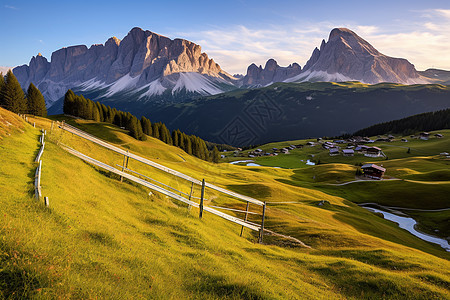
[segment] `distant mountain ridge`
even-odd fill
[[[13,71],[24,89],[32,82],[41,90],[49,107],[56,103],[60,107],[53,109],[54,113],[62,110],[61,99],[68,89],[73,89],[95,100],[106,101],[111,105],[126,102],[126,107],[141,106],[148,101],[161,103],[185,101],[202,96],[214,95],[240,88],[257,88],[267,86],[277,82],[313,82],[322,81],[329,82],[358,81],[370,84],[385,82],[406,84],[429,83],[450,84],[450,71],[430,69],[419,73],[407,59],[389,57],[381,53],[351,30],[344,28],[336,28],[331,31],[327,42],[323,40],[320,48],[315,48],[310,58],[303,68],[297,63],[282,68],[274,59],[269,59],[264,67],[251,64],[248,68],[245,76],[228,74],[195,43],[182,39],[173,39],[135,27],[121,40],[115,37],[110,38],[103,44],[97,44],[90,47],[79,45],[60,49],[52,53],[50,62],[40,54],[32,58],[29,64],[17,67]]]
[[[285,82],[308,81],[359,81],[365,83],[374,84],[384,82],[407,84],[419,84],[428,83],[429,80],[416,71],[415,67],[407,59],[390,57],[381,53],[370,44],[351,30],[344,28],[336,28],[331,31],[328,42],[322,41],[320,49],[315,48],[310,58],[299,75],[289,79]]]
[[[233,85],[234,78],[219,67],[206,53],[202,53],[199,45],[183,39],[172,39],[136,27],[132,29],[122,41],[114,37],[110,38],[105,44],[93,45],[89,48],[84,45],[73,46],[60,49],[52,53],[51,63],[41,55],[32,58],[29,65],[25,65],[14,68],[14,72],[22,86],[27,86],[31,81],[41,90],[50,105],[63,96],[67,89],[77,87],[84,90],[105,89],[101,96],[107,98],[119,92],[135,90],[140,90],[140,98],[163,94],[166,90],[170,90],[174,93],[184,90],[202,95],[208,95],[220,93],[225,90],[221,86]]]
[[[301,73],[301,66],[296,63],[291,64],[287,67],[283,67],[279,66],[277,62],[273,59],[269,59],[266,63],[264,68],[253,63],[247,68],[247,72],[245,76],[241,80],[241,86],[246,87],[261,87],[269,85],[276,82],[281,82],[287,79],[295,76]]]

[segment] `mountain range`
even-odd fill
[[[446,82],[449,76],[442,70],[418,72],[412,64],[405,59],[389,57],[381,53],[351,30],[343,28],[332,29],[327,42],[323,40],[320,48],[315,48],[310,58],[303,68],[297,62],[283,68],[273,59],[269,59],[264,67],[251,64],[248,68],[245,76],[234,76],[227,73],[196,44],[184,39],[173,39],[135,27],[121,40],[113,36],[103,44],[97,44],[90,47],[79,45],[60,49],[52,53],[50,62],[40,54],[31,59],[29,64],[16,67],[13,71],[22,86],[27,87],[32,81],[42,92],[49,107],[58,102],[69,88],[87,95],[88,94],[95,100],[108,100],[108,102],[177,102],[201,96],[214,95],[240,88],[255,88],[267,86],[276,82],[333,81],[358,81],[371,84],[386,82],[406,84]]]

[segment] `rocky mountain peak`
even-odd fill
[[[288,78],[298,75],[301,71],[301,67],[296,63],[291,64],[287,67],[280,67],[276,61],[271,58],[266,63],[264,68],[253,63],[247,68],[247,74],[242,78],[241,82],[243,86],[255,87],[264,86],[275,82],[279,82],[283,81]]]
[[[275,71],[279,66],[275,60],[271,58],[271,59],[268,60],[265,65],[264,69],[270,71]]]
[[[415,69],[413,65],[404,59],[388,57],[377,50],[369,43],[354,32],[346,28],[335,28],[330,33],[328,42],[322,41],[320,49],[315,48],[311,57],[303,69],[303,73],[287,81],[346,81],[355,80],[367,83],[373,84],[381,82],[391,82],[407,84],[416,83],[422,83],[426,82]]]
[[[329,40],[333,39],[334,37],[345,36],[358,36],[354,32],[347,28],[333,28],[329,35]]]
[[[148,85],[156,80],[161,80],[158,84],[154,83],[153,89],[149,94],[155,93],[159,94],[168,88],[187,89],[204,94],[216,93],[221,90],[210,83],[208,78],[216,78],[224,84],[231,84],[235,79],[221,69],[219,65],[202,52],[199,45],[184,39],[173,39],[134,26],[122,40],[112,36],[103,44],[96,44],[89,47],[82,45],[78,45],[62,48],[52,53],[50,64],[43,56],[33,57],[28,65],[18,67],[13,70],[20,83],[26,87],[31,81],[40,88],[49,104],[63,96],[67,89],[79,86],[99,88],[103,87],[108,89],[106,97],[125,89],[138,89]],[[196,73],[207,77],[194,77],[202,82],[202,84],[191,82],[192,78],[177,76],[181,73]],[[178,80],[183,80],[178,85]],[[190,84],[189,88],[185,87]]]
[[[105,43],[105,47],[109,45],[110,44],[116,44],[114,45],[119,46],[121,41],[121,40],[114,36],[114,37],[109,38]]]
[[[318,47],[314,48],[320,51],[323,51],[324,48],[326,43],[324,39],[323,39],[321,43],[320,50],[316,48]]]

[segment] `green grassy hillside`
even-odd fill
[[[123,157],[76,136],[56,129],[50,131],[50,119],[34,119],[38,128],[34,128],[9,112],[0,108],[0,187],[0,298],[99,298],[122,299],[138,298],[313,299],[383,298],[440,299],[449,297],[450,270],[449,255],[438,246],[418,239],[393,224],[339,196],[334,196],[306,185],[298,186],[283,182],[296,175],[296,170],[265,168],[249,168],[224,164],[212,164],[187,155],[181,150],[151,138],[144,142],[134,140],[122,130],[111,125],[79,120],[69,120],[80,128],[131,151],[187,174],[268,202],[267,228],[299,239],[312,248],[305,248],[287,239],[266,235],[262,246],[256,242],[256,234],[245,230],[243,238],[239,237],[240,227],[208,213],[200,220],[196,209],[192,209],[149,190],[125,181],[121,183],[117,177],[98,169],[67,153],[57,143],[63,143],[110,165],[121,164]],[[39,127],[47,129],[46,146],[43,157],[42,194],[49,197],[51,207],[47,208],[33,198],[34,158],[38,150]],[[131,160],[130,168],[186,192],[191,185]],[[207,205],[220,205],[243,209],[244,204],[207,190]],[[331,203],[321,207],[316,205],[322,199]],[[278,202],[298,202],[287,205]],[[197,187],[193,195],[200,195]]]
[[[319,144],[315,146],[306,146],[301,149],[291,150],[289,154],[280,154],[276,156],[265,156],[253,158],[248,158],[248,153],[255,149],[240,152],[236,158],[232,152],[224,152],[225,157],[222,161],[227,162],[249,159],[262,166],[276,167],[293,169],[293,175],[279,180],[282,182],[296,186],[310,187],[334,195],[343,197],[356,203],[365,203],[372,202],[384,205],[418,209],[440,209],[449,207],[448,196],[450,192],[450,160],[439,153],[450,152],[450,130],[446,129],[432,132],[429,140],[398,136],[391,142],[377,142],[370,144],[381,148],[387,157],[369,158],[357,153],[352,157],[346,157],[342,155],[330,156],[328,151]],[[450,211],[440,212],[416,212],[404,211],[418,220],[422,229],[426,232],[443,237],[450,237]],[[385,179],[400,179],[402,180],[378,182],[358,182],[353,184],[341,185],[359,179],[355,175],[357,168],[364,163],[374,163],[386,167]],[[257,147],[266,152],[272,152],[272,148],[280,148],[317,141],[314,139],[272,143]],[[308,159],[320,165],[312,166],[306,165]],[[442,133],[444,138],[434,138],[435,133]],[[340,148],[345,148],[348,144],[342,144]],[[238,165],[247,165],[247,161]],[[409,141],[403,143],[402,138]],[[378,138],[372,137],[373,141]]]

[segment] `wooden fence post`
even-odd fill
[[[44,205],[47,207],[49,207],[49,201],[48,197],[44,197]]]
[[[199,208],[200,208],[199,217],[201,220],[203,213],[203,204],[204,200],[205,184],[205,179],[203,179],[202,182],[201,195]]]
[[[248,217],[249,203],[250,202],[247,202],[246,209],[245,217],[245,221],[247,221]],[[244,228],[244,226],[242,226],[240,236],[242,237],[243,232]]]
[[[122,168],[122,172],[124,172],[126,160],[126,155],[124,155],[123,164]],[[123,182],[123,176],[121,175],[120,181]]]
[[[194,183],[192,182],[191,188],[189,196],[189,201],[191,201],[191,198],[193,193],[193,189]],[[191,206],[189,203],[188,205],[188,210],[192,209],[191,208]]]
[[[259,237],[259,241],[257,242],[261,243],[263,242],[264,226],[265,214],[266,206],[266,202],[264,201],[262,217],[262,221],[260,231]]]

